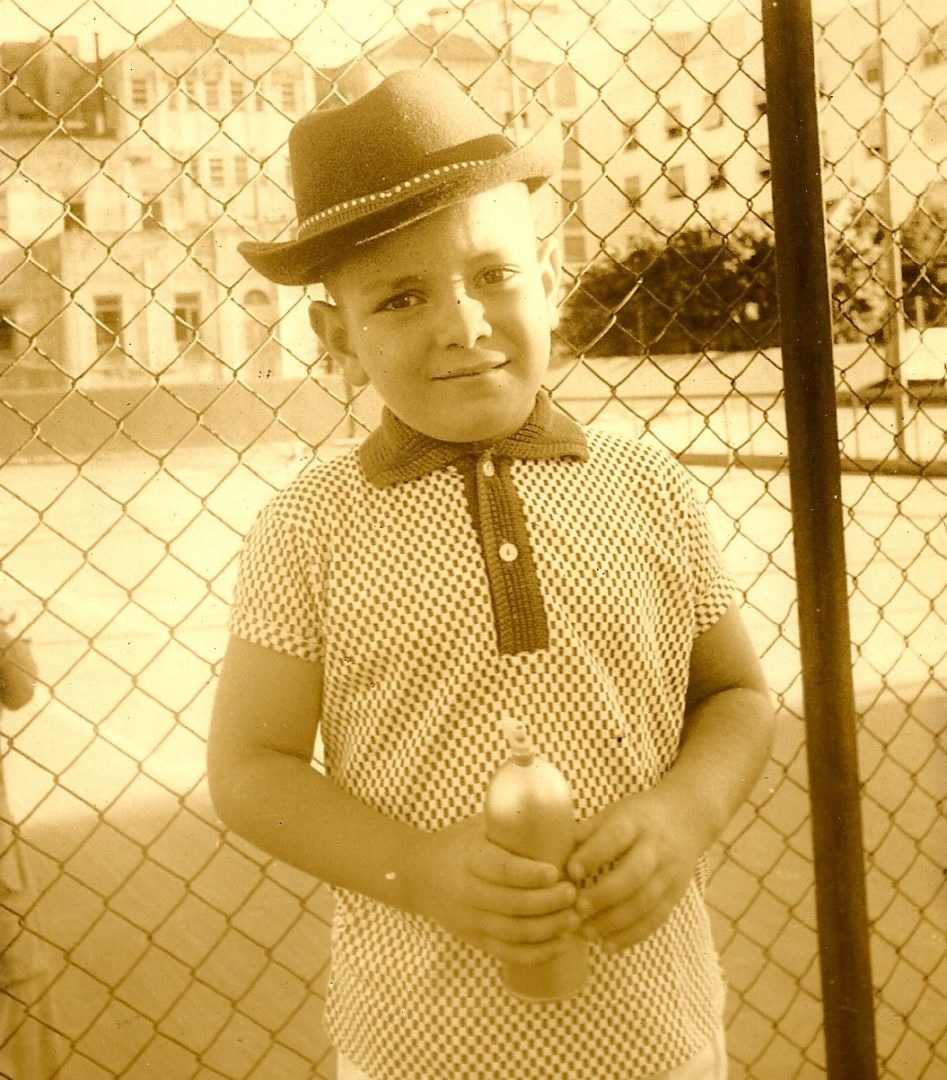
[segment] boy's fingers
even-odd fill
[[[606,952],[616,952],[620,950],[642,942],[658,929],[665,921],[670,911],[670,905],[661,904],[642,914],[619,931],[608,936],[604,946]]]
[[[663,907],[666,896],[666,889],[660,881],[652,879],[645,882],[638,888],[617,898],[613,903],[603,902],[595,909],[586,908],[585,897],[579,899],[577,910],[586,919],[582,928],[582,936],[604,939],[609,939],[628,930]]]
[[[577,890],[570,882],[561,882],[552,887],[541,889],[521,889],[498,886],[485,885],[477,899],[478,906],[485,911],[516,918],[531,918],[569,911],[574,907],[577,897]]]
[[[641,891],[657,888],[660,884],[656,878],[657,860],[650,845],[640,842],[632,846],[609,872],[603,875],[600,880],[582,889],[576,904],[576,909],[583,918],[589,919],[622,903],[635,901]]]
[[[539,944],[558,941],[565,936],[579,929],[579,918],[573,911],[569,910],[542,917],[517,919],[506,916],[489,914],[485,915],[484,924],[485,934],[495,940],[518,944]]]
[[[626,813],[615,813],[603,818],[579,844],[568,861],[567,868],[568,877],[577,882],[595,875],[606,866],[620,858],[634,843],[638,835],[638,828],[633,818]]]
[[[523,965],[535,965],[545,963],[562,954],[566,947],[566,943],[562,938],[537,944],[519,943],[514,943],[502,941],[493,941],[488,951],[494,956],[502,961]]]
[[[538,889],[551,886],[559,881],[560,874],[556,867],[550,864],[519,856],[489,843],[477,852],[475,871],[479,877],[496,884],[521,889]]]

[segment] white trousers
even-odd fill
[[[724,1031],[720,1031],[717,1036],[692,1059],[672,1070],[655,1075],[648,1080],[726,1080],[728,1071],[727,1056]],[[369,1075],[340,1055],[337,1064],[337,1080],[371,1080]],[[470,1080],[500,1080],[500,1078],[491,1078],[483,1077]]]

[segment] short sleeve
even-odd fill
[[[320,605],[317,594],[317,584],[320,578],[318,551],[312,535],[303,532],[297,515],[276,499],[261,512],[246,539],[241,554],[229,622],[230,632],[246,641],[313,662],[321,658],[323,647]]]
[[[728,609],[736,598],[738,590],[735,582],[726,569],[722,556],[711,531],[704,503],[698,494],[696,481],[678,464],[679,476],[682,487],[682,506],[685,522],[694,609],[694,637],[699,636],[713,625]]]

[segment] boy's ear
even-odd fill
[[[549,327],[552,331],[558,326],[560,315],[559,303],[560,295],[561,267],[560,252],[557,235],[552,234],[540,242],[538,252],[538,259],[549,315]]]
[[[341,367],[348,382],[355,386],[361,386],[367,384],[369,380],[351,344],[347,326],[343,313],[338,306],[324,301],[312,301],[309,306],[309,318],[312,327],[325,349],[336,363]]]

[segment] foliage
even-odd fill
[[[775,344],[778,337],[773,244],[769,231],[748,229],[723,234],[708,227],[682,229],[667,240],[660,236],[640,237],[621,261],[601,260],[588,270],[566,304],[561,333],[573,348],[591,355],[614,355],[654,353],[686,353],[703,350],[745,350]]]
[[[590,355],[632,355],[751,350],[779,344],[774,237],[770,228],[745,226],[725,234],[706,224],[682,229],[667,239],[657,234],[637,237],[622,259],[603,256],[584,273],[565,305],[560,334],[572,350]],[[847,217],[827,230],[829,272],[835,339],[842,343],[881,337],[891,316],[890,234],[870,207],[860,203]],[[929,326],[947,324],[947,206],[920,204],[898,233],[906,322]]]
[[[908,320],[918,327],[947,325],[947,204],[935,203],[929,206],[920,205],[908,219],[902,231],[902,276],[905,313]]]

